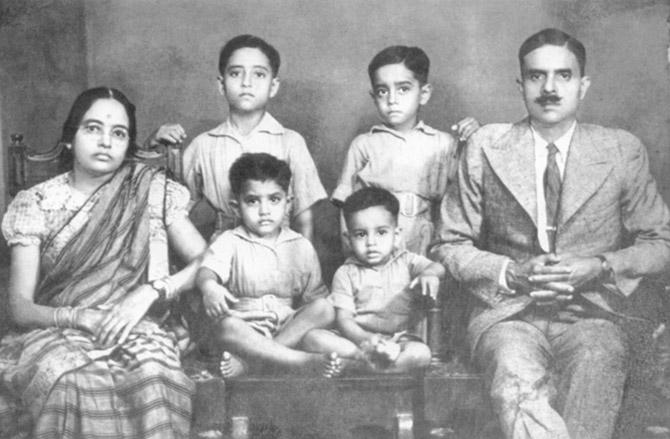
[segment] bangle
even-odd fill
[[[170,300],[176,291],[171,282],[170,283],[170,278],[166,276],[166,277],[154,280],[150,283],[151,287],[158,292],[158,299],[164,301]]]
[[[54,323],[57,328],[74,328],[78,317],[78,312],[79,308],[74,308],[69,306],[67,307],[56,307],[53,313],[53,317]]]
[[[78,328],[80,324],[80,314],[83,308],[79,307],[75,307],[74,309],[73,307],[73,313],[71,325],[72,328]]]

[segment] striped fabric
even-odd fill
[[[159,323],[147,315],[134,329],[127,341],[108,352],[100,353],[87,333],[72,329],[47,328],[6,335],[0,343],[0,438],[28,438],[188,438],[191,419],[191,399],[195,387],[182,371],[175,339],[160,327]],[[37,302],[53,306],[67,305],[108,306],[145,281],[150,233],[148,225],[148,204],[150,183],[158,173],[141,165],[128,165],[120,169],[110,182],[103,186],[86,224],[57,256],[46,263],[47,272],[36,295]]]

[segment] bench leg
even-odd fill
[[[405,412],[396,414],[394,422],[394,439],[414,439],[413,428],[413,414],[409,412]]]
[[[244,416],[235,416],[231,418],[231,439],[249,439],[249,421],[248,417]]]

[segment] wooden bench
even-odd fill
[[[372,375],[330,379],[252,376],[227,380],[211,378],[198,382],[194,408],[194,438],[201,432],[221,431],[224,437],[239,439],[257,438],[336,439],[342,438],[359,439],[389,438],[398,439],[430,438],[491,439],[499,437],[498,423],[482,390],[482,381],[478,375],[465,372],[447,372],[442,365],[419,375]]]
[[[451,324],[446,343],[452,346],[444,349],[442,321],[445,317],[439,303],[426,310],[426,339],[434,354],[433,366],[423,375],[375,375],[329,379],[318,379],[275,377],[248,377],[229,380],[225,383],[216,377],[198,381],[194,407],[196,431],[217,428],[236,439],[271,437],[296,438],[395,438],[402,439],[438,437],[473,439],[478,437],[482,419],[492,419],[487,400],[482,394],[480,376],[466,372],[466,368],[443,363],[445,351],[449,357],[458,357],[459,324]],[[27,147],[21,134],[12,134],[9,150],[9,193],[13,196],[19,191],[66,171],[60,166],[59,158],[63,145],[58,145],[44,152]],[[167,167],[178,181],[183,175],[181,151],[179,147],[164,146],[152,151],[139,150],[135,157],[147,163]],[[451,296],[447,305],[451,316],[460,319],[462,300]],[[192,359],[186,358],[185,367],[196,375],[202,366]]]

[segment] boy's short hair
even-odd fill
[[[368,73],[371,81],[374,86],[374,75],[378,69],[386,65],[403,63],[407,69],[409,69],[422,86],[427,83],[430,64],[430,61],[427,55],[421,48],[397,45],[385,48],[374,56],[368,67]]]
[[[239,196],[245,183],[250,180],[263,181],[271,180],[277,183],[282,189],[288,193],[291,177],[291,171],[288,164],[272,155],[265,153],[245,153],[238,158],[232,165],[229,172],[229,180],[232,191],[235,197]]]
[[[365,187],[348,196],[342,205],[342,209],[345,221],[348,225],[353,214],[359,211],[376,206],[382,207],[388,211],[397,223],[399,208],[399,201],[392,193],[385,189],[376,187]]]
[[[530,36],[524,41],[519,50],[518,56],[522,75],[523,75],[524,59],[526,55],[534,50],[547,45],[552,45],[561,47],[565,46],[568,50],[574,54],[579,64],[581,77],[585,75],[586,53],[584,45],[578,40],[570,35],[558,29],[552,28],[546,28]]]
[[[280,65],[280,56],[278,51],[270,44],[261,38],[253,35],[245,34],[243,35],[239,35],[229,40],[222,48],[219,55],[219,72],[223,75],[224,73],[230,58],[235,51],[242,48],[255,48],[259,50],[267,57],[274,77],[276,77],[278,73]]]

